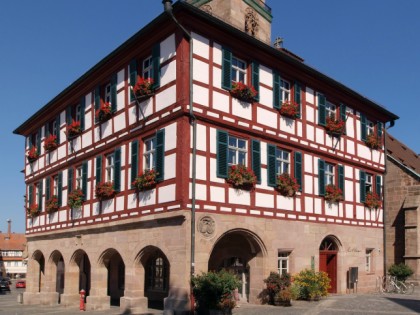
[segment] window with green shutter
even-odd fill
[[[94,94],[94,99],[95,117],[95,123],[97,123],[99,121],[97,116],[96,113],[99,109],[101,106],[101,97],[100,92],[101,90],[99,85],[95,87]]]
[[[111,100],[110,102],[111,104],[111,110],[114,114],[117,110],[117,82],[118,78],[117,77],[117,73],[114,73],[111,78],[110,88],[111,98],[110,96]]]
[[[274,145],[268,144],[267,147],[267,176],[268,186],[272,187],[276,187],[277,185],[276,163],[276,148]]]
[[[62,173],[61,171],[58,175],[57,183],[58,187],[57,188],[57,192],[58,206],[61,207],[62,205],[62,182],[63,178]]]
[[[299,118],[301,117],[302,99],[301,94],[302,96],[301,89],[301,85],[300,83],[296,81],[294,84],[294,100],[295,102],[298,106],[298,113],[297,117]]]
[[[85,106],[86,108],[85,100],[85,96],[83,95],[80,100],[80,127],[83,132],[85,129]]]
[[[302,191],[302,153],[296,151],[294,154],[294,176],[296,180],[299,185],[299,191]]]
[[[152,49],[152,54],[153,74],[153,81],[154,81],[153,85],[153,89],[156,89],[160,87],[160,45],[158,42]]]
[[[156,144],[155,165],[155,169],[157,173],[156,180],[159,181],[163,181],[164,179],[164,169],[165,147],[165,129],[161,129],[156,132]]]
[[[41,180],[38,184],[37,186],[38,190],[38,210],[41,211],[42,211],[42,203],[43,187],[43,181]]]
[[[50,198],[51,196],[51,181],[50,177],[48,177],[46,178],[45,191],[45,199],[46,203]]]
[[[88,162],[86,161],[85,160],[82,164],[82,190],[85,201],[87,197],[87,191],[88,173]]]
[[[339,108],[340,114],[340,120],[346,122],[347,118],[346,111],[346,105],[341,103],[340,104],[340,110]],[[346,134],[346,124],[345,122],[342,132],[342,134]]]
[[[280,109],[282,102],[282,95],[280,87],[281,78],[278,72],[274,72],[273,77],[273,107],[276,109]]]
[[[252,62],[251,66],[252,70],[252,85],[256,91],[257,93],[257,95],[253,98],[257,101],[259,101],[260,97],[259,80],[259,64],[256,62]]]
[[[342,165],[338,165],[338,188],[340,188],[341,189],[343,198],[345,198],[345,181],[344,170],[344,166]]]
[[[139,148],[138,144],[138,140],[134,140],[131,144],[131,179],[130,183],[133,183],[136,178],[138,174],[138,148]]]
[[[120,148],[116,148],[114,154],[114,189],[117,193],[118,192],[121,190],[121,148],[119,147]]]
[[[382,195],[382,176],[378,175],[376,175],[375,178],[375,191],[379,198],[380,197],[381,199]]]
[[[232,86],[232,52],[228,49],[226,47],[222,47],[222,88],[227,90],[231,90]]]
[[[95,173],[96,180],[96,184],[99,184],[102,180],[102,156],[100,155],[96,157],[96,175]]]
[[[34,186],[34,184],[33,186],[32,184],[28,186],[28,207],[32,205],[33,203]]]
[[[256,140],[252,140],[252,145],[251,143],[252,149],[252,169],[254,173],[257,178],[257,183],[260,184],[261,182],[261,148],[260,141]]]
[[[68,193],[72,192],[73,188],[73,170],[74,169],[70,168],[68,170],[68,180],[67,187]]]
[[[365,115],[361,114],[360,113],[361,127],[361,139],[362,141],[366,141],[367,137],[367,120]]]
[[[318,162],[318,185],[319,195],[321,196],[325,196],[325,161],[321,159],[319,159]]]
[[[318,124],[324,126],[326,125],[326,99],[324,95],[319,93],[318,94]]]
[[[360,171],[359,175],[360,177],[360,202],[363,203],[366,201],[366,172],[361,170]]]
[[[132,88],[134,88],[135,84],[136,84],[138,72],[137,67],[137,61],[136,59],[132,59],[129,66],[129,83]],[[130,90],[130,102],[134,101],[134,94],[131,88]]]
[[[227,178],[228,174],[228,141],[228,133],[224,131],[218,130],[217,131],[217,153],[216,151],[217,157],[217,177],[223,178]]]

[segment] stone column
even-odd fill
[[[64,292],[61,296],[61,305],[68,307],[76,306],[79,305],[80,300],[79,287],[79,272],[78,268],[73,268],[69,267],[75,270],[69,270],[69,271],[65,273],[65,283]]]
[[[59,294],[56,290],[56,277],[57,267],[54,262],[50,261],[50,262],[46,263],[46,269],[45,267],[46,272],[43,283],[42,289],[40,293],[40,304],[45,305],[58,305],[59,298]]]
[[[107,295],[107,280],[108,276],[107,269],[104,265],[101,265],[91,269],[91,287],[90,294],[87,298],[86,305],[86,310],[103,310],[110,309],[110,296]]]
[[[33,305],[40,304],[40,294],[39,281],[40,267],[39,262],[31,258],[28,261],[26,279],[26,289],[23,295],[23,304],[28,305]]]
[[[124,296],[120,298],[120,309],[123,313],[127,312],[134,313],[146,313],[148,306],[148,299],[144,295],[144,270],[143,266],[139,262],[134,266],[130,267],[126,265],[125,274],[125,285]]]

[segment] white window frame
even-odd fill
[[[79,104],[75,106],[75,121],[79,121],[80,123],[81,117],[81,108],[80,104]]]
[[[371,248],[367,248],[365,252],[365,270],[367,273],[371,273],[373,265],[372,266],[373,260],[373,249]]]
[[[111,84],[109,83],[105,85],[104,90],[104,102],[107,103],[111,103]]]
[[[152,78],[153,74],[153,67],[152,56],[149,56],[143,60],[142,75],[144,79]]]
[[[326,113],[326,117],[329,117],[333,119],[336,119],[337,115],[337,109],[336,105],[331,103],[327,101],[326,104],[325,109]]]
[[[332,164],[326,162],[325,165],[325,184],[328,185],[335,185],[335,166]]]
[[[144,170],[151,170],[155,169],[156,165],[155,164],[156,144],[156,137],[151,137],[153,138],[146,139],[144,142],[144,151],[143,155],[144,159]]]
[[[368,173],[366,173],[365,176],[365,189],[366,193],[369,192],[373,192],[373,175]]]
[[[82,166],[77,166],[75,172],[75,177],[76,189],[82,189],[83,181],[83,170]]]
[[[290,174],[291,169],[290,166],[290,157],[291,155],[289,151],[280,148],[276,148],[276,176],[286,173]]]
[[[105,156],[105,182],[113,182],[114,180],[114,173],[115,161],[115,157],[114,153],[111,153]]]
[[[53,195],[58,196],[58,176],[54,176],[53,179]]]
[[[374,129],[375,127],[373,122],[367,119],[366,122],[366,134],[369,135],[375,134],[374,133]]]
[[[245,166],[247,166],[247,141],[244,139],[229,135],[228,138],[228,166],[237,165],[241,164]],[[230,158],[232,155],[233,159]]]
[[[243,60],[233,56],[232,59],[232,67],[231,71],[232,75],[232,80],[236,82],[241,82],[245,84],[247,84],[247,63]]]
[[[289,251],[282,251],[278,253],[278,273],[281,275],[285,273],[289,273],[290,267],[290,256],[291,252]],[[284,261],[286,265],[284,268],[283,263]]]
[[[290,82],[286,80],[281,79],[280,82],[280,88],[281,98],[283,102],[288,101],[290,100],[291,88]]]

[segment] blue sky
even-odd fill
[[[161,0],[126,0],[122,1],[100,0],[76,0],[68,1],[46,0],[5,0],[0,2],[0,66],[1,108],[4,112],[0,116],[0,142],[3,147],[0,156],[1,187],[0,192],[0,230],[7,230],[7,219],[12,218],[14,232],[24,232],[25,223],[23,197],[25,190],[22,171],[24,164],[24,137],[11,134],[13,130],[114,49],[162,12]],[[326,0],[302,0],[298,1],[266,0],[273,12],[272,39],[278,36],[284,38],[284,47],[304,58],[306,63],[375,101],[400,117],[390,133],[413,150],[420,154],[420,125],[417,121],[420,116],[420,18],[420,0],[356,0],[348,1]]]

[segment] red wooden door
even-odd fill
[[[322,271],[326,272],[331,281],[330,283],[330,287],[328,291],[330,293],[336,293],[337,291],[337,252],[335,251],[320,251],[320,259],[319,270]]]

